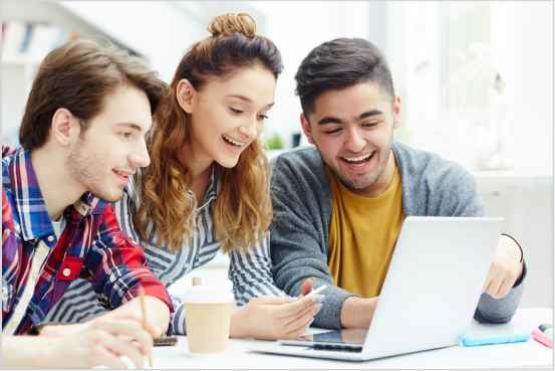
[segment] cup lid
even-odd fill
[[[217,284],[204,284],[187,288],[183,297],[183,302],[186,303],[208,304],[217,303],[230,303],[234,302],[234,297],[232,291],[232,284],[228,280]]]

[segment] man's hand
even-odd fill
[[[341,310],[341,324],[343,328],[351,328],[368,329],[372,320],[376,306],[378,301],[378,297],[368,298],[365,299],[353,296],[346,299],[343,303]]]
[[[56,368],[89,368],[102,365],[111,368],[126,368],[125,357],[129,360],[138,368],[144,367],[145,356],[151,352],[153,341],[151,336],[143,327],[141,322],[131,318],[120,317],[116,319],[105,316],[101,316],[83,324],[48,326],[36,337],[22,336],[6,337],[3,341],[2,357],[5,362],[4,366],[23,367]]]
[[[523,262],[520,261],[521,257],[521,252],[519,246],[511,238],[502,235],[498,243],[493,260],[484,285],[483,291],[496,299],[504,298],[509,293],[517,279],[520,277],[523,267]]]

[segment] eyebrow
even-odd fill
[[[226,98],[234,98],[242,100],[248,103],[253,103],[252,99],[249,98],[243,95],[235,94],[225,95]],[[268,103],[265,107],[269,108],[273,106],[275,102]]]
[[[123,123],[117,123],[116,126],[119,127],[128,127],[132,129],[136,130],[140,132],[144,130],[143,129],[140,125],[133,123],[121,122]]]
[[[318,125],[333,124],[340,124],[344,122],[339,118],[332,116],[326,116],[324,117],[318,121]],[[367,111],[359,115],[356,119],[356,121],[358,121],[371,117],[383,114],[383,112],[379,110],[375,109],[373,110]]]

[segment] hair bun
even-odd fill
[[[229,13],[227,14],[221,15],[214,18],[208,27],[208,31],[215,37],[222,35],[223,36],[229,36],[235,33],[240,33],[250,38],[254,37],[256,32],[256,23],[253,17],[246,13]]]

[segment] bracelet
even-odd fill
[[[501,233],[502,236],[505,236],[509,238],[514,241],[519,248],[521,256],[520,259],[521,264],[523,261],[523,249],[519,242],[512,236],[506,233]]]

